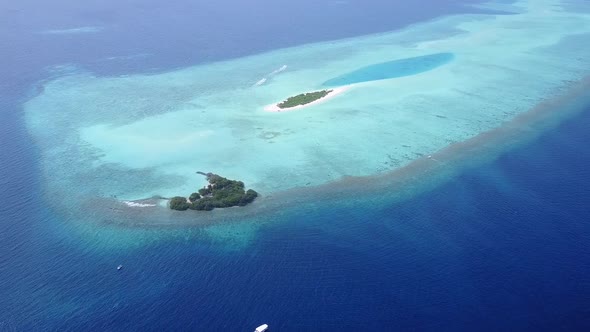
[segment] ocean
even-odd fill
[[[151,227],[81,223],[80,212],[52,203],[51,179],[43,162],[44,147],[28,129],[24,104],[44,93],[47,82],[84,72],[99,77],[154,75],[194,65],[255,55],[271,50],[401,29],[407,25],[455,13],[485,13],[489,10],[463,6],[463,1],[420,1],[410,6],[382,1],[279,2],[261,1],[245,4],[234,0],[198,5],[182,1],[172,4],[95,2],[73,5],[66,1],[49,4],[28,1],[0,5],[1,70],[0,193],[4,202],[0,208],[0,331],[91,330],[119,331],[150,330],[247,331],[267,322],[272,331],[444,330],[519,331],[581,331],[590,329],[590,224],[590,174],[587,147],[590,106],[561,120],[558,126],[539,130],[538,135],[481,161],[465,165],[434,185],[400,200],[378,194],[361,199],[327,200],[325,204],[306,204],[223,226],[204,228],[191,226]],[[90,178],[65,191],[89,193]],[[500,11],[505,3],[489,7]],[[317,13],[304,10],[313,4]]]

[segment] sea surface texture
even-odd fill
[[[109,1],[76,5],[60,0],[48,5],[29,1],[0,4],[0,37],[3,59],[0,65],[0,194],[5,202],[0,208],[0,331],[248,331],[265,322],[275,331],[590,331],[590,153],[588,149],[590,113],[590,3],[580,0],[462,1],[414,1],[409,5],[388,1],[222,1],[205,4],[191,1],[124,3]],[[211,172],[242,181],[262,194],[251,206],[207,212],[168,210],[166,197],[191,194],[206,183],[198,172]],[[321,103],[287,112],[266,112],[265,107],[300,93],[334,87],[347,90]]]

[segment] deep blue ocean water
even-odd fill
[[[20,105],[33,92],[37,82],[51,75],[46,66],[70,63],[103,75],[159,70],[258,52],[268,49],[392,29],[402,25],[461,9],[451,1],[416,1],[416,7],[380,1],[326,2],[319,6],[341,6],[330,23],[323,15],[302,15],[305,24],[293,26],[272,15],[297,5],[284,1],[258,1],[247,6],[263,5],[262,11],[246,15],[245,6],[233,0],[238,8],[226,12],[227,0],[214,5],[194,5],[181,1],[159,6],[155,1],[130,2],[124,5],[98,1],[75,5],[65,1],[42,5],[34,0],[0,5],[0,50],[2,54],[0,82],[0,193],[4,204],[0,204],[0,331],[69,330],[99,330],[116,331],[147,330],[247,331],[262,323],[269,323],[273,331],[383,330],[578,331],[590,330],[590,171],[590,155],[585,144],[589,141],[590,109],[536,140],[505,154],[493,162],[463,171],[457,178],[433,190],[387,208],[330,206],[303,214],[282,215],[279,222],[261,228],[252,244],[238,250],[225,250],[218,243],[182,241],[163,242],[127,250],[87,248],[85,237],[70,231],[69,221],[54,215],[39,198],[42,189],[37,163],[38,152],[25,131]],[[34,32],[50,29],[63,29],[82,26],[105,26],[99,33],[45,36]],[[132,59],[104,60],[110,56],[141,55]],[[119,263],[126,265],[122,274],[113,269]],[[336,22],[343,27],[337,31],[329,27]],[[392,12],[400,14],[400,21],[392,20]],[[343,24],[353,19],[360,24]]]

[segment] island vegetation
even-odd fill
[[[300,94],[289,98],[282,102],[276,105],[282,109],[290,108],[302,105],[305,105],[320,99],[326,96],[334,90],[322,90],[318,91]]]
[[[184,211],[189,209],[194,210],[202,210],[209,211],[218,208],[223,208],[237,206],[244,206],[254,201],[258,197],[258,193],[251,189],[245,190],[245,186],[243,182],[228,179],[212,173],[203,173],[199,172],[207,177],[208,185],[187,197],[177,196],[170,199],[169,204],[170,209]]]

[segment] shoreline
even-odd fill
[[[350,85],[329,89],[330,91],[327,95],[312,102],[302,105],[286,108],[280,108],[278,105],[284,101],[278,102],[274,104],[268,105],[264,107],[264,110],[268,112],[287,112],[299,109],[301,109],[321,103],[326,101],[349,90],[352,86]],[[308,93],[313,92],[318,90],[305,92],[303,93]]]
[[[585,110],[590,104],[590,98],[586,92],[590,87],[590,75],[582,79],[572,83],[564,93],[559,93],[548,100],[541,101],[529,110],[519,114],[499,127],[478,134],[464,141],[451,144],[429,155],[416,158],[407,165],[381,173],[365,176],[346,176],[334,181],[311,187],[299,187],[276,192],[264,193],[255,201],[247,207],[218,209],[208,212],[200,212],[185,214],[170,210],[161,204],[163,200],[161,197],[134,200],[135,207],[117,200],[105,198],[96,198],[83,202],[84,209],[91,209],[95,216],[100,215],[96,223],[124,228],[174,228],[197,227],[235,223],[251,222],[264,223],[277,221],[277,214],[282,215],[294,209],[317,209],[318,198],[321,198],[322,204],[359,204],[359,201],[366,201],[373,205],[382,204],[390,205],[410,198],[448,181],[463,170],[495,159],[502,154],[523,145]]]

